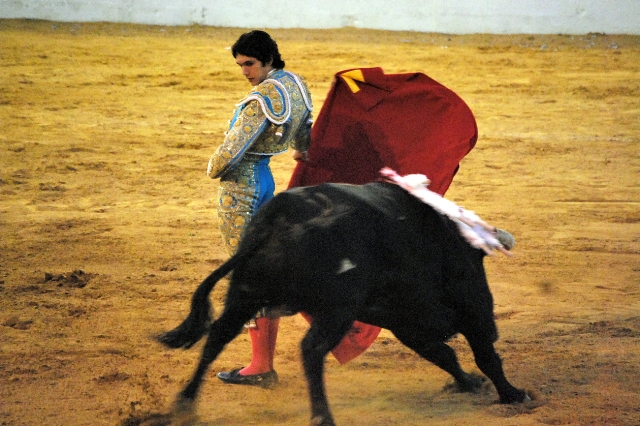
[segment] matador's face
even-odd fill
[[[261,83],[266,79],[269,72],[274,69],[271,61],[263,65],[261,61],[255,58],[239,54],[235,58],[237,64],[241,67],[242,73],[253,86],[255,86]]]

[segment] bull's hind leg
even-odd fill
[[[405,335],[394,331],[394,333],[401,342],[424,358],[448,373],[454,378],[456,386],[460,392],[475,392],[481,387],[483,380],[476,376],[467,373],[461,368],[456,354],[454,350],[443,342],[433,342],[423,341],[418,338],[421,336],[409,335]]]
[[[494,347],[492,340],[481,335],[472,335],[465,335],[474,354],[476,364],[479,368],[493,383],[499,396],[500,403],[508,404],[525,402],[530,399],[524,391],[516,388],[506,379],[503,369],[501,360]]]
[[[333,321],[325,321],[321,318],[314,317],[313,323],[301,343],[301,348],[305,373],[307,379],[311,406],[311,425],[318,426],[335,426],[328,403],[324,381],[324,361],[329,351],[336,347],[352,326],[353,321],[346,321],[341,324],[337,324]]]
[[[194,402],[205,375],[210,365],[218,356],[222,351],[226,345],[239,335],[245,323],[249,321],[257,310],[236,308],[227,306],[221,317],[212,324],[197,368],[190,381],[180,393],[180,399],[184,402]]]

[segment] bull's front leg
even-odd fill
[[[474,354],[476,363],[479,368],[493,383],[499,396],[499,402],[505,404],[520,403],[532,400],[523,390],[515,388],[507,379],[504,373],[501,360],[495,349],[491,340],[487,339],[478,338],[478,336],[465,336],[469,343]]]
[[[451,347],[442,342],[438,342],[431,345],[426,346],[419,354],[432,363],[450,374],[454,378],[456,389],[460,392],[476,392],[479,390],[486,379],[479,376],[467,373],[460,366],[456,353]]]
[[[460,366],[456,353],[451,347],[442,342],[435,341],[420,333],[415,333],[415,327],[410,327],[394,328],[392,331],[401,342],[427,360],[437,366],[451,375],[455,381],[456,388],[461,392],[476,392],[483,385],[483,379],[474,375],[466,373]]]

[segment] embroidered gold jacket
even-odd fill
[[[208,164],[207,175],[213,178],[221,177],[234,168],[246,153],[271,156],[286,151],[289,147],[304,152],[309,148],[312,118],[312,103],[310,93],[303,79],[292,73],[280,69],[272,71],[263,82],[253,88],[249,95],[239,102],[223,142],[211,157]]]

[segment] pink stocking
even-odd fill
[[[255,319],[256,326],[249,329],[249,335],[251,340],[252,350],[252,359],[250,365],[244,368],[240,372],[241,375],[252,375],[265,373],[273,369],[273,359],[279,319],[273,320],[267,317],[263,317]],[[274,335],[272,339],[272,330]]]
[[[274,361],[276,346],[280,318],[274,318],[276,319],[271,319],[270,324],[269,344],[270,346],[269,350],[270,352],[270,369],[273,370],[274,368]]]

